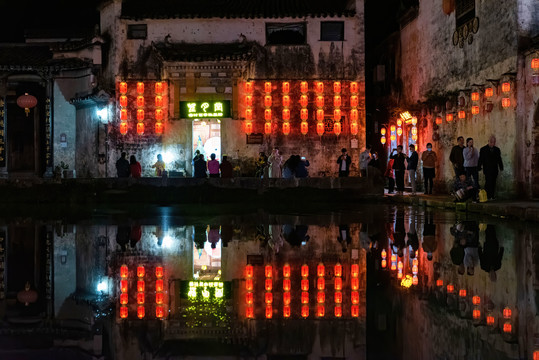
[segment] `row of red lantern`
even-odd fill
[[[137,293],[136,297],[137,303],[137,317],[141,319],[145,317],[145,283],[144,279],[145,275],[145,266],[139,265],[136,272],[137,278]],[[125,264],[120,267],[120,305],[121,303],[120,312],[120,316],[123,320],[128,317],[128,282],[127,278],[128,276],[128,268]],[[157,266],[155,272],[157,278],[155,286],[156,292],[156,318],[164,318],[164,306],[163,281],[162,277],[164,272],[162,266]]]
[[[272,291],[273,287],[273,267],[270,265],[266,265],[265,268],[265,299],[266,309],[265,314],[268,319],[272,318],[273,314],[273,306],[272,308],[273,300],[273,295]]]
[[[314,88],[316,93],[324,93],[324,82],[320,81],[314,81]],[[249,81],[244,83],[244,91],[249,94],[253,93],[254,89],[254,85],[252,81]],[[300,93],[305,94],[309,92],[309,85],[307,81],[300,81]],[[281,90],[283,94],[288,94],[290,91],[290,81],[283,81],[281,85]],[[342,85],[340,81],[333,81],[333,92],[337,94],[341,93],[342,89]],[[273,86],[272,82],[268,81],[264,83],[264,93],[271,94],[273,90]],[[350,82],[350,93],[359,93],[359,86],[358,82]]]
[[[154,114],[156,122],[155,125],[155,134],[160,135],[163,133],[163,126],[162,121],[164,117],[163,106],[163,94],[165,87],[165,82],[155,82],[155,104],[156,108]],[[142,82],[138,82],[136,86],[137,95],[136,100],[137,109],[136,112],[136,117],[137,121],[136,130],[138,135],[144,135],[145,127],[143,122],[145,118],[145,109],[144,111],[145,100],[144,94],[145,88],[145,84]],[[120,112],[120,133],[123,135],[127,134],[128,128],[127,122],[128,118],[127,106],[128,100],[127,96],[128,86],[127,82],[120,82],[119,86],[120,98],[119,96]]]
[[[251,135],[253,132],[253,125],[254,125],[252,121],[246,120],[244,124],[244,130],[247,135]],[[319,136],[324,135],[325,131],[325,125],[323,121],[317,121],[316,127],[316,131]],[[285,135],[289,135],[291,130],[290,122],[284,121],[282,125],[282,133]],[[307,120],[300,123],[300,131],[302,135],[307,135],[309,128]],[[273,129],[272,122],[265,122],[264,129],[264,134],[269,135],[273,133]],[[333,128],[333,132],[336,136],[341,135],[342,127],[340,122],[335,122]],[[352,122],[350,125],[350,133],[353,135],[357,135],[358,131],[358,126],[357,122]]]

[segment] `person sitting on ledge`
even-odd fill
[[[460,172],[458,177],[455,181],[454,190],[451,194],[455,197],[455,202],[464,202],[471,198],[473,202],[477,202],[477,188],[475,188],[472,179],[466,177],[466,173]]]

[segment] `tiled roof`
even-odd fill
[[[348,0],[150,0],[124,0],[122,6],[122,17],[129,19],[146,19],[189,18],[268,18],[301,17],[355,16],[355,9],[350,5],[355,2]]]
[[[252,53],[252,45],[248,43],[243,43],[237,42],[235,43],[202,44],[178,43],[168,44],[162,43],[154,44],[155,49],[164,61],[173,62],[175,61],[186,62],[217,61],[222,60],[245,60],[249,59]]]
[[[46,68],[63,69],[76,69],[88,66],[87,62],[81,59],[75,58],[53,59],[53,54],[48,46],[32,45],[20,44],[22,45],[10,44],[5,45],[0,45],[0,70],[29,70]]]

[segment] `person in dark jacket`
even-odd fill
[[[220,166],[219,164],[221,174],[221,178],[232,178],[233,170],[232,165],[229,160],[228,162],[228,157],[227,155],[223,155],[222,160]]]
[[[204,160],[204,156],[200,153],[196,159],[195,158],[194,165],[194,177],[197,178],[206,178],[207,176],[206,172],[207,168],[206,161]]]
[[[404,188],[404,176],[406,167],[405,166],[405,161],[408,157],[402,152],[403,146],[398,144],[397,149],[393,149],[389,158],[394,160],[393,167],[395,174],[397,194],[402,195]]]
[[[500,269],[502,264],[502,260],[504,252],[504,247],[499,247],[499,242],[496,236],[495,226],[490,224],[486,226],[485,235],[485,241],[483,247],[479,247],[479,255],[480,265],[481,269],[488,273],[491,281],[496,281],[496,271]]]
[[[347,154],[347,150],[348,149],[344,148],[341,150],[341,154],[337,160],[337,162],[339,165],[339,177],[347,177],[349,176],[349,172],[351,161],[351,157]]]
[[[496,180],[498,175],[498,171],[503,171],[503,164],[501,156],[501,152],[499,148],[495,146],[496,142],[495,136],[491,135],[489,139],[488,144],[481,148],[479,153],[478,168],[478,172],[482,167],[485,178],[485,183],[484,187],[487,193],[487,196],[489,200],[495,199]]]
[[[131,173],[130,169],[130,165],[129,162],[126,157],[127,156],[126,152],[122,152],[121,155],[120,159],[118,159],[116,163],[117,175],[120,178],[124,178],[129,177]]]
[[[464,137],[460,135],[457,139],[457,145],[453,146],[452,150],[451,151],[449,159],[453,166],[455,172],[455,176],[458,177],[461,172],[464,171],[464,159],[463,155],[464,145]]]
[[[407,168],[410,180],[412,191],[412,195],[416,195],[416,172],[419,158],[417,153],[415,150],[415,146],[416,145],[412,144],[409,146],[410,154],[410,155],[407,162]]]
[[[296,157],[296,161],[295,176],[298,178],[304,178],[308,177],[308,172],[307,168],[310,164],[308,160],[307,161],[305,157],[300,157],[299,155],[295,155]]]

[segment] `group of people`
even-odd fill
[[[456,178],[453,193],[457,201],[463,201],[470,198],[477,201],[478,193],[480,188],[478,173],[482,170],[485,177],[484,189],[489,200],[495,199],[496,182],[499,171],[503,171],[503,163],[500,150],[496,145],[496,139],[493,135],[488,139],[488,144],[484,146],[478,151],[474,146],[474,142],[473,138],[467,138],[465,144],[463,136],[457,137],[457,144],[453,147],[449,158],[454,168]]]
[[[137,161],[135,155],[131,155],[129,161],[127,159],[127,152],[122,152],[120,157],[116,163],[117,176],[120,178],[126,178],[130,177],[135,178],[140,178],[142,174],[142,168],[140,162]],[[165,171],[165,164],[161,154],[157,154],[157,161],[150,167],[155,169],[155,175],[159,177],[163,176]]]
[[[291,155],[283,164],[283,157],[280,152],[279,148],[275,147],[269,157],[266,156],[265,152],[260,152],[256,164],[255,176],[259,178],[304,178],[308,177],[309,174],[307,169],[310,165],[309,161],[304,157],[299,155]]]
[[[232,178],[233,172],[233,168],[231,163],[228,159],[228,155],[224,155],[220,163],[216,158],[216,154],[210,154],[210,160],[206,161],[203,154],[201,154],[199,150],[196,150],[193,160],[194,178],[205,178],[209,175],[210,178]]]

